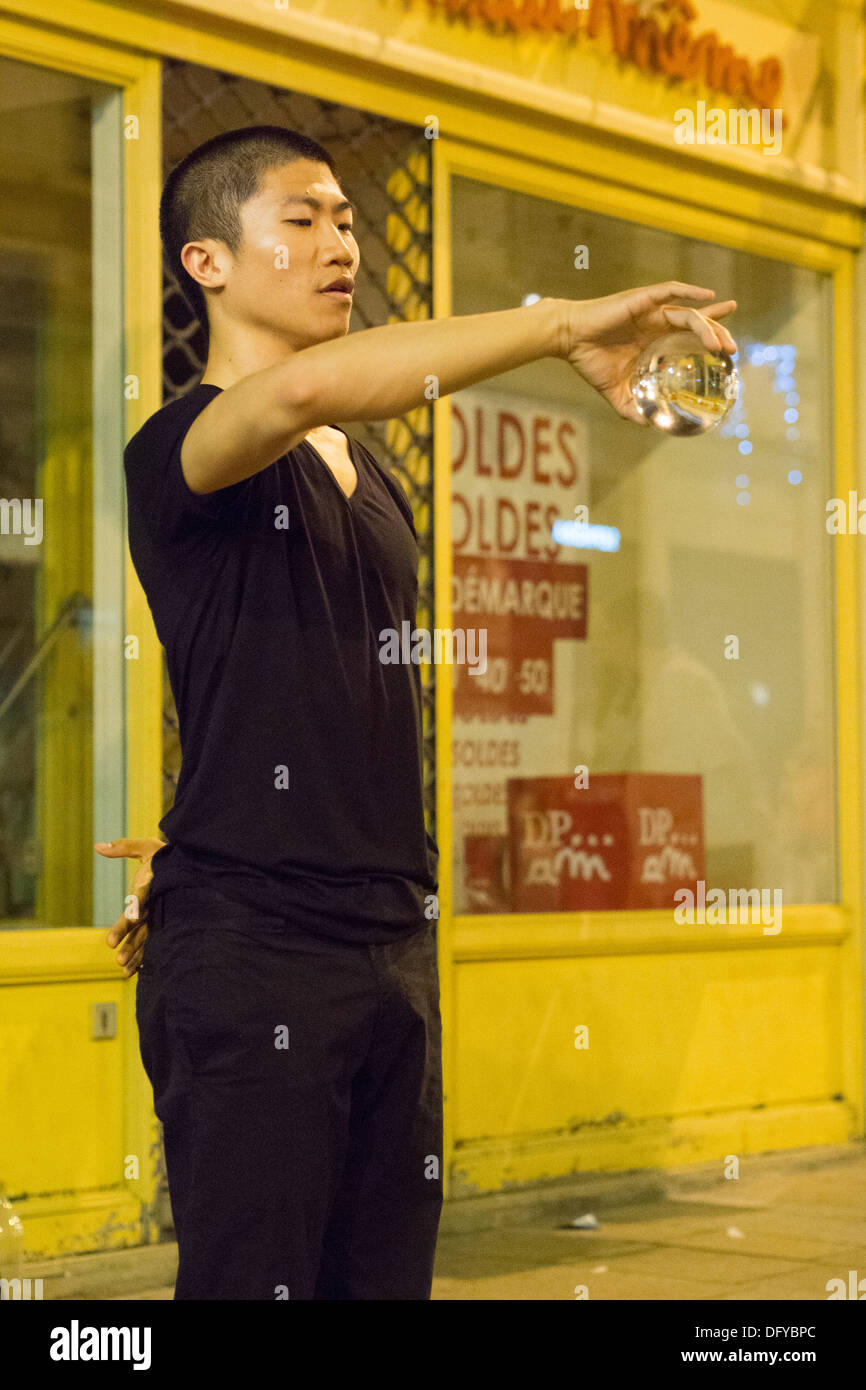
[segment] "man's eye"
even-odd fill
[[[293,225],[311,225],[311,219],[284,219],[284,221]],[[341,224],[341,228],[351,233],[353,232],[353,224],[344,223],[346,224]]]

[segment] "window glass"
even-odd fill
[[[122,887],[117,864],[95,869],[92,843],[99,833],[122,833],[121,695],[119,626],[122,600],[122,524],[120,481],[107,486],[106,440],[121,444],[123,407],[120,266],[120,112],[117,92],[65,73],[0,58],[0,561],[0,920],[4,926],[85,925],[106,919],[101,897],[113,891],[114,919]],[[94,708],[112,709],[94,740]],[[94,833],[94,806],[103,807],[107,821]],[[94,288],[91,268],[94,258],[102,268],[101,283]],[[119,476],[121,454],[112,463]]]
[[[467,314],[517,306],[533,295],[585,299],[671,278],[705,286],[739,304],[728,321],[737,340],[741,391],[736,410],[716,432],[677,439],[625,422],[563,362],[547,358],[452,396],[453,627],[466,633],[463,660],[456,644],[453,740],[456,911],[495,912],[672,907],[679,887],[700,891],[777,890],[785,903],[837,900],[833,540],[825,525],[833,484],[831,311],[828,278],[806,269],[458,177],[453,180],[453,312]],[[588,520],[589,533],[555,524]]]

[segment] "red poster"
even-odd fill
[[[553,714],[553,640],[559,638],[586,640],[588,571],[587,564],[455,556],[453,561],[452,616],[454,628],[473,629],[486,633],[486,669],[474,671],[468,666],[455,666],[454,715]]]
[[[512,912],[648,909],[674,909],[673,893],[684,886],[695,892],[697,880],[704,878],[704,847],[701,775],[639,774],[592,774],[589,787],[576,788],[572,777],[510,778],[507,784],[509,836],[505,887]]]

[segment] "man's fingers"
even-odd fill
[[[141,845],[142,841],[136,841],[125,838],[108,842],[98,842],[94,844],[94,848],[105,857],[139,857],[139,850],[135,847]]]
[[[106,942],[111,949],[123,944],[125,950],[129,948],[130,935],[136,929],[146,924],[141,920],[129,921],[125,917],[121,917],[107,933]]]
[[[145,942],[147,938],[147,928],[143,923],[135,932],[131,933],[117,957],[118,963],[126,967],[127,974],[140,963]]]
[[[701,312],[704,316],[716,319],[725,316],[733,311],[736,307],[738,301],[732,300],[728,300],[711,305],[702,309]]]
[[[691,311],[693,324],[696,332],[706,346],[712,349],[719,349],[723,347],[720,326],[696,311]]]
[[[662,304],[671,297],[706,300],[708,296],[714,298],[714,291],[710,289],[680,282],[667,282],[646,287],[645,292],[649,294],[653,302],[657,304]]]
[[[718,350],[732,352],[737,350],[735,341],[730,333],[724,325],[717,323],[714,319],[699,311],[692,310],[695,330],[707,346],[715,345]]]
[[[694,311],[685,307],[670,305],[664,305],[662,309],[662,313],[669,324],[674,327],[685,329],[694,327],[692,316]]]
[[[129,933],[118,954],[117,958],[120,963],[126,962],[134,952],[142,947],[147,937],[147,926],[142,923],[133,931]]]
[[[127,959],[125,964],[121,964],[122,973],[128,977],[134,974],[140,968],[143,956],[143,950],[139,950],[132,957]]]
[[[142,926],[134,938],[132,955],[126,959],[124,967],[125,973],[128,975],[134,974],[140,967],[142,962],[145,943],[147,938],[147,926]]]
[[[736,343],[723,325],[718,325],[697,311],[689,308],[677,306],[664,306],[662,311],[670,324],[675,327],[690,328],[699,338],[705,347],[712,351],[722,350],[729,351],[736,351]]]
[[[703,316],[714,321],[732,312],[736,307],[736,301],[731,300],[710,306],[701,311]],[[724,345],[729,353],[738,351],[736,341],[725,325],[717,324],[718,330]]]
[[[124,913],[117,920],[108,931],[106,939],[109,946],[114,947],[119,944],[133,927],[138,924],[128,919]]]
[[[152,838],[122,838],[109,842],[98,842],[94,844],[94,848],[105,857],[115,858],[125,857],[148,858],[160,847],[166,843]]]
[[[129,932],[136,928],[143,926],[147,919],[146,902],[147,895],[146,890],[140,893],[134,893],[130,895],[133,900],[109,930],[106,938],[109,946],[117,946]]]

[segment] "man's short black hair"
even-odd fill
[[[201,144],[175,166],[166,180],[160,203],[160,233],[169,264],[206,332],[208,327],[204,292],[182,265],[179,253],[188,242],[210,237],[223,241],[234,255],[242,241],[241,206],[259,192],[266,173],[300,158],[324,163],[340,183],[331,154],[315,140],[291,129],[263,124],[224,132]]]

